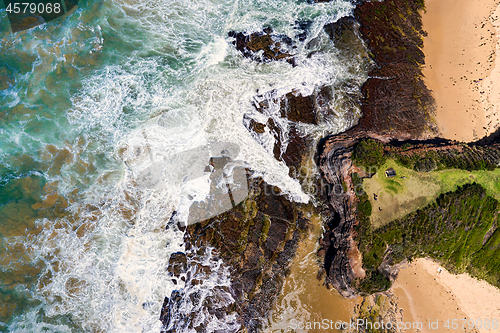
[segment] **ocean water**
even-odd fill
[[[244,113],[254,113],[255,96],[281,96],[292,91],[310,94],[324,86],[331,87],[335,93],[329,105],[335,116],[316,126],[304,126],[303,131],[317,138],[342,131],[354,125],[360,114],[356,105],[345,109],[346,101],[354,100],[367,75],[359,55],[344,56],[323,31],[323,26],[351,13],[355,5],[346,0],[315,4],[300,0],[153,0],[149,1],[117,0],[81,0],[76,10],[47,24],[14,34],[10,30],[5,10],[0,11],[0,332],[160,332],[159,314],[164,298],[183,286],[173,284],[166,271],[169,254],[184,250],[183,233],[175,228],[165,229],[167,222],[182,203],[183,185],[169,182],[154,188],[142,186],[138,176],[159,161],[175,175],[174,165],[169,165],[169,157],[215,142],[231,143],[239,148],[237,159],[295,201],[308,202],[311,198],[298,181],[289,177],[287,166],[276,160],[266,144],[256,141],[243,124]],[[232,46],[228,31],[260,31],[270,25],[276,33],[288,35],[296,42],[296,67],[284,62],[258,63],[245,58]],[[219,267],[221,276],[212,283],[227,285],[230,278],[227,268]],[[301,41],[295,36],[304,32],[299,26],[306,26],[307,40]],[[220,323],[208,327],[230,327]]]

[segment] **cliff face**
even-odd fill
[[[352,268],[359,266],[360,259],[352,231],[356,223],[355,206],[355,196],[350,190],[353,186],[349,175],[352,164],[350,157],[353,147],[358,138],[345,135],[338,135],[330,138],[324,142],[323,150],[319,157],[318,163],[324,185],[328,189],[325,200],[327,201],[328,210],[322,214],[328,217],[328,221],[322,243],[323,250],[326,254],[324,263],[327,276],[327,282],[332,284],[344,297],[354,296],[356,292],[351,286],[355,278],[364,276],[362,271],[356,271]]]
[[[343,295],[348,297],[380,290],[387,288],[397,275],[398,267],[393,265],[397,262],[392,255],[384,256],[385,247],[379,250],[377,264],[372,265],[362,262],[362,251],[374,252],[375,246],[360,246],[362,242],[373,243],[377,235],[371,234],[369,221],[363,221],[359,209],[360,198],[352,177],[355,172],[362,177],[370,177],[365,171],[353,165],[352,156],[357,144],[369,138],[385,142],[381,147],[383,155],[395,158],[409,168],[427,172],[431,171],[427,166],[433,164],[431,169],[440,168],[446,169],[453,168],[468,170],[492,170],[500,165],[500,143],[494,142],[490,144],[478,143],[466,144],[440,139],[425,141],[395,141],[389,136],[379,136],[354,129],[354,130],[326,139],[321,147],[319,161],[322,178],[327,184],[329,189],[327,197],[330,213],[325,234],[321,243],[326,254],[324,263],[327,274],[327,282],[331,284]],[[400,243],[395,242],[396,248],[403,247]],[[435,208],[430,207],[429,211],[434,212]],[[371,281],[364,281],[365,275]],[[429,235],[430,239],[437,236]],[[376,279],[373,284],[370,279]],[[380,280],[387,278],[387,282]],[[370,289],[365,285],[370,284]]]
[[[355,146],[364,138],[370,136],[388,142],[393,137],[377,135],[373,133],[361,131],[358,126],[351,130],[341,134],[329,137],[320,143],[317,159],[317,163],[320,171],[322,186],[325,190],[325,195],[322,199],[327,204],[321,212],[327,221],[324,235],[320,242],[320,247],[325,254],[324,263],[324,268],[326,272],[326,282],[336,288],[339,293],[345,297],[352,297],[357,296],[359,292],[356,286],[357,281],[365,277],[362,260],[362,256],[358,248],[358,235],[355,230],[360,223],[357,214],[356,209],[359,199],[356,195],[356,185],[351,177],[354,172],[360,172],[352,162],[352,154]]]

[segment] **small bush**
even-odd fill
[[[369,139],[366,139],[357,144],[354,150],[353,155],[353,159],[354,163],[358,166],[367,168],[374,167],[379,167],[383,165],[386,161],[386,157],[384,153],[384,145],[380,142]]]
[[[362,214],[368,217],[371,216],[372,212],[372,206],[366,194],[361,197],[361,198],[357,208],[358,212],[358,214]],[[366,199],[365,197],[366,195]]]
[[[367,271],[366,276],[359,285],[359,289],[360,291],[368,294],[372,294],[376,292],[380,292],[385,291],[389,289],[391,285],[391,281],[386,277],[377,271]]]

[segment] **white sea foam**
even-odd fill
[[[167,275],[166,268],[170,254],[184,249],[183,234],[174,228],[164,229],[172,213],[180,208],[182,187],[172,182],[157,188],[141,187],[138,179],[143,171],[158,163],[165,169],[174,168],[167,162],[169,157],[214,142],[229,142],[239,147],[239,153],[234,159],[242,161],[268,183],[279,187],[284,193],[297,202],[306,202],[310,199],[297,180],[290,178],[285,163],[275,160],[272,149],[275,140],[270,134],[260,143],[244,126],[243,117],[245,113],[259,117],[253,106],[255,95],[272,94],[278,98],[295,90],[307,96],[323,85],[332,86],[348,79],[360,82],[364,79],[358,68],[350,72],[322,29],[323,25],[349,13],[354,8],[348,0],[314,5],[298,1],[269,0],[135,1],[104,2],[102,6],[103,18],[96,21],[94,42],[106,51],[107,39],[116,34],[123,44],[115,43],[117,61],[87,75],[81,89],[72,99],[73,106],[68,114],[71,130],[86,138],[86,155],[105,154],[117,163],[113,166],[99,167],[98,172],[103,175],[113,172],[123,176],[108,179],[87,188],[81,201],[69,207],[77,220],[39,221],[45,228],[37,237],[20,237],[10,241],[26,244],[34,262],[41,259],[47,264],[33,295],[42,302],[46,320],[68,315],[83,331],[128,332],[160,332],[159,314],[164,297],[184,286],[174,284]],[[296,68],[285,62],[262,64],[244,58],[229,42],[228,31],[259,31],[271,24],[276,31],[293,37],[297,32],[296,21],[312,21],[306,41],[297,44]],[[344,130],[353,124],[340,116],[318,126],[301,126],[303,132],[319,136]],[[26,326],[41,331],[43,325],[56,333],[67,329],[42,322],[31,312],[18,317],[11,329],[21,333]],[[209,322],[208,327],[235,330],[234,315],[229,315],[224,322],[205,312],[200,312],[196,320]],[[220,276],[202,285],[207,294],[214,285],[230,285],[229,274],[220,261],[210,265],[220,265]],[[68,192],[80,178],[67,176],[59,179]],[[279,118],[277,106],[270,113],[284,129],[287,121]],[[319,46],[311,51],[306,44],[316,38]],[[87,232],[77,233],[82,225],[88,225]],[[187,311],[200,310],[194,306]],[[101,52],[99,46],[92,52]],[[120,54],[129,49],[129,54]]]

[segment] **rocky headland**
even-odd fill
[[[323,179],[330,190],[326,197],[331,217],[326,227],[326,232],[321,242],[325,256],[325,268],[327,275],[327,282],[331,284],[344,296],[352,297],[359,294],[354,281],[365,278],[361,254],[358,248],[359,235],[355,229],[360,223],[357,218],[356,207],[359,201],[354,191],[356,185],[350,176],[358,170],[352,162],[352,153],[356,145],[364,138],[371,138],[384,142],[397,140],[422,139],[431,137],[436,132],[432,122],[433,101],[431,93],[425,86],[422,79],[421,67],[424,62],[424,56],[421,50],[423,30],[419,11],[423,9],[423,2],[415,1],[385,1],[383,2],[365,2],[357,6],[355,13],[355,20],[360,23],[360,32],[367,45],[371,57],[377,65],[369,74],[369,78],[362,88],[363,98],[361,102],[363,115],[358,125],[344,133],[325,138],[319,147],[317,163]],[[339,27],[345,26],[345,20],[337,23]]]
[[[369,220],[362,207],[367,204],[366,194],[358,192],[363,178],[371,176],[370,165],[361,165],[356,159],[356,150],[362,149],[365,142],[374,143],[382,156],[397,157],[410,168],[433,167],[433,162],[441,165],[471,170],[496,168],[500,161],[500,146],[493,137],[475,143],[465,144],[437,138],[437,129],[433,121],[434,101],[422,78],[422,69],[425,59],[422,51],[424,31],[422,27],[421,12],[424,8],[423,0],[388,0],[358,3],[354,17],[343,18],[324,27],[325,31],[336,44],[343,44],[347,50],[360,35],[374,64],[361,90],[362,98],[358,99],[363,115],[358,124],[344,133],[327,137],[318,142],[300,132],[300,124],[318,124],[327,110],[324,101],[332,96],[326,87],[308,96],[293,92],[276,99],[272,93],[255,96],[255,112],[267,115],[270,104],[279,105],[279,117],[289,120],[290,127],[282,127],[272,115],[264,122],[249,114],[244,116],[244,124],[258,142],[264,141],[263,136],[270,132],[274,138],[273,152],[276,159],[285,163],[290,169],[304,167],[313,158],[319,172],[316,214],[320,214],[325,222],[325,233],[319,241],[319,256],[323,258],[324,267],[317,267],[326,275],[325,284],[333,286],[342,296],[351,297],[386,291],[397,275],[399,262],[383,251],[376,265],[367,265],[364,255],[372,250],[373,236]],[[166,298],[161,317],[167,333],[189,328],[202,332],[206,329],[194,314],[181,311],[186,302],[196,303],[206,314],[233,324],[243,332],[256,332],[261,330],[282,286],[299,241],[308,229],[311,208],[291,202],[276,189],[258,178],[250,180],[251,195],[234,209],[212,219],[187,227],[185,236],[187,251],[171,256],[169,265],[173,279],[183,279],[187,286]],[[294,41],[287,36],[277,35],[270,28],[258,33],[230,32],[234,45],[245,57],[258,62],[285,61],[294,66]],[[211,260],[220,259],[230,271],[231,282],[219,288],[219,292],[205,291],[204,298],[194,292],[212,272],[198,260],[207,255],[208,248]]]
[[[433,100],[430,92],[423,83],[421,67],[424,63],[424,57],[421,50],[423,34],[420,12],[424,7],[423,1],[386,1],[363,3],[356,8],[356,18],[361,24],[360,30],[367,41],[372,56],[377,64],[363,88],[363,117],[358,126],[342,134],[326,138],[319,147],[317,163],[323,178],[331,190],[326,198],[333,213],[326,232],[321,242],[325,255],[325,268],[328,280],[341,294],[347,297],[386,290],[395,279],[399,268],[389,256],[382,258],[375,267],[370,267],[361,259],[367,250],[365,245],[372,237],[370,222],[363,212],[367,197],[359,194],[360,178],[371,177],[370,168],[378,165],[370,165],[370,161],[353,162],[353,154],[360,144],[369,140],[376,145],[367,149],[380,148],[380,155],[398,159],[403,164],[411,169],[428,172],[436,168],[436,161],[443,167],[470,170],[494,169],[499,165],[500,157],[496,134],[474,143],[467,144],[436,138],[436,129],[432,121]]]

